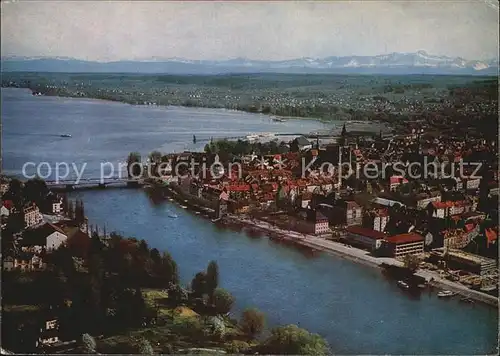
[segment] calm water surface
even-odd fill
[[[72,196],[84,199],[86,212],[92,223],[133,236],[147,240],[150,246],[169,251],[179,263],[182,280],[187,284],[195,273],[205,268],[210,260],[218,260],[221,272],[221,285],[235,295],[237,300],[235,314],[247,307],[254,306],[266,312],[269,326],[293,323],[324,336],[337,354],[479,354],[494,353],[496,345],[498,316],[495,309],[479,305],[462,304],[455,300],[440,300],[433,294],[424,293],[419,299],[411,298],[381,276],[379,271],[325,254],[314,254],[274,243],[265,238],[251,238],[242,233],[218,229],[208,221],[184,210],[169,202],[158,201],[142,190],[79,191]],[[290,120],[284,125],[260,116],[219,110],[168,108],[138,108],[127,105],[97,101],[40,97],[33,97],[26,91],[9,89],[2,92],[3,146],[4,169],[18,175],[25,161],[87,161],[91,174],[98,172],[100,160],[119,161],[133,149],[144,154],[154,149],[166,151],[193,149],[189,143],[194,133],[199,138],[230,136],[255,132],[307,132],[323,128],[322,124],[310,121]],[[68,140],[57,136],[61,133],[69,133],[74,136]],[[169,218],[171,211],[178,215],[177,219]]]

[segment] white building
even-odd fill
[[[325,234],[331,232],[329,227],[329,223],[327,218],[322,214],[320,212],[316,212],[316,217],[314,227],[314,234],[318,235]]]
[[[7,218],[10,214],[10,209],[9,209],[3,205],[2,205],[0,209],[0,216],[7,216]]]
[[[31,251],[38,252],[44,249],[49,252],[50,251],[57,249],[66,242],[68,238],[64,231],[60,228],[50,223],[47,223],[42,226],[38,228],[31,230],[26,231],[21,241],[21,245],[23,246],[23,250],[27,250]]]
[[[26,229],[27,228],[29,228],[38,224],[42,222],[43,218],[41,213],[40,212],[38,207],[33,203],[33,204],[28,206],[23,209],[24,219]]]
[[[386,210],[378,210],[374,218],[373,225],[373,230],[381,232],[383,232],[389,220],[389,216]]]
[[[58,200],[53,201],[52,204],[52,213],[57,215],[62,213],[63,211],[63,203],[62,198],[58,197]]]

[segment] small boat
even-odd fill
[[[167,215],[171,218],[177,218],[178,216],[174,213],[170,213]]]
[[[211,220],[214,224],[215,223],[221,220],[221,218],[216,218],[218,219],[213,219]]]
[[[409,289],[409,285],[405,282],[401,280],[400,279],[397,283],[398,286],[403,289],[407,289],[405,290]]]
[[[474,303],[474,300],[470,298],[464,297],[459,300],[462,302],[472,304]]]
[[[181,208],[186,209],[187,209],[187,206],[181,205],[180,204]]]
[[[254,141],[258,139],[259,139],[259,135],[253,134],[251,135],[247,135],[246,138],[248,141]]]
[[[437,296],[441,298],[446,298],[451,297],[457,294],[453,292],[448,290],[443,290],[445,291],[438,292]]]
[[[73,135],[67,134],[61,134],[60,137],[71,138],[72,136]]]

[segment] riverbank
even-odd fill
[[[339,243],[315,236],[302,234],[296,232],[283,230],[264,221],[231,215],[227,215],[227,220],[240,223],[260,229],[272,234],[279,234],[280,239],[315,249],[368,266],[378,268],[383,268],[382,265],[390,265],[400,267],[404,267],[402,262],[392,258],[371,256],[368,252],[354,247],[350,247]],[[424,279],[432,286],[437,288],[450,290],[462,296],[493,306],[498,306],[498,298],[488,294],[468,288],[458,283],[450,281],[440,277],[438,273],[422,270],[418,270],[415,275]]]

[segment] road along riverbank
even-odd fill
[[[359,263],[376,268],[382,268],[382,265],[390,265],[400,267],[404,266],[402,262],[392,258],[371,256],[368,252],[357,248],[347,246],[337,242],[311,235],[302,234],[292,231],[286,231],[264,221],[241,216],[232,215],[228,215],[225,219],[230,222],[243,224],[266,232],[273,236],[277,236],[279,240],[288,241],[300,245],[315,249]],[[418,270],[415,275],[425,279],[429,285],[437,288],[450,290],[465,297],[493,306],[498,306],[498,298],[488,294],[468,288],[458,283],[441,278],[438,273],[422,270]]]

